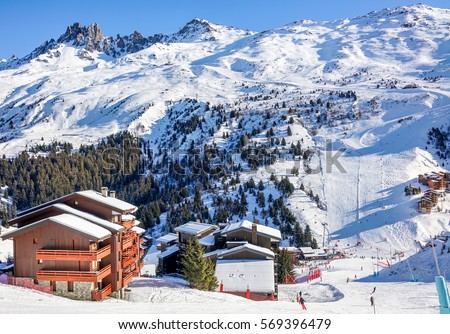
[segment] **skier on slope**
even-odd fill
[[[305,303],[305,301],[303,297],[300,297],[300,303],[302,307],[303,310],[307,310]]]
[[[371,296],[370,299],[371,306],[373,307],[375,302],[374,300],[374,296]]]
[[[297,294],[296,299],[297,303],[300,303],[300,299],[302,295],[302,292],[301,291]]]
[[[376,290],[376,288],[375,286],[371,294],[374,294]]]

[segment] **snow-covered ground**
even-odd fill
[[[13,240],[1,240],[0,238],[0,261],[4,263],[5,263],[8,257],[13,256],[14,251],[13,250]],[[8,232],[16,228],[12,227],[8,228],[0,227],[0,235]]]
[[[372,259],[351,258],[333,261],[329,270],[324,270],[322,281],[317,280],[312,283],[305,283],[293,285],[280,285],[279,290],[280,301],[271,301],[255,302],[231,295],[217,292],[203,292],[188,288],[183,280],[168,277],[162,278],[137,278],[130,284],[131,292],[131,301],[111,299],[101,302],[74,301],[29,290],[0,284],[0,313],[151,313],[164,314],[190,313],[221,314],[229,313],[250,314],[272,313],[279,314],[288,314],[305,312],[306,314],[329,313],[345,314],[346,313],[366,314],[374,313],[369,300],[374,287],[376,287],[375,300],[377,313],[438,313],[438,300],[434,283],[389,282],[385,281],[361,282],[354,278],[356,274],[358,278],[372,274]],[[300,290],[306,302],[308,310],[302,312],[299,304],[295,302],[295,296]],[[347,284],[347,278],[352,279]]]

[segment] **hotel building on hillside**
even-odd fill
[[[120,298],[133,277],[138,276],[142,263],[143,253],[139,247],[143,240],[141,236],[145,231],[141,228],[133,213],[137,211],[137,207],[114,197],[115,192],[103,187],[101,193],[92,190],[75,192],[21,212],[9,224],[18,228],[1,236],[2,239],[14,239],[14,277],[30,281],[35,285],[51,287],[54,294],[77,299],[92,300],[101,300],[111,294]]]

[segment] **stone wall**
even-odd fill
[[[54,291],[54,295],[56,295],[73,299],[82,300],[91,300],[91,292],[94,288],[94,284],[90,282],[73,282],[73,291],[68,291],[68,282],[62,281],[56,281],[56,291]],[[50,284],[50,282],[46,281],[39,281],[40,284]]]

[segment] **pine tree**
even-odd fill
[[[258,190],[262,191],[263,189],[264,191],[265,186],[264,188],[264,184],[261,179],[258,184]]]
[[[197,239],[195,239],[190,241],[185,250],[182,259],[183,273],[186,279],[189,283],[191,287],[201,290],[214,290],[218,285],[217,279],[214,275],[214,265],[210,259],[203,257],[204,251]]]
[[[294,225],[293,238],[294,236],[293,242],[294,246],[298,247],[302,247],[304,244],[304,235],[303,230],[298,222]]]
[[[293,275],[293,265],[289,255],[286,249],[284,249],[279,253],[278,262],[278,267],[277,265],[278,271],[278,283],[284,283],[287,275]]]

